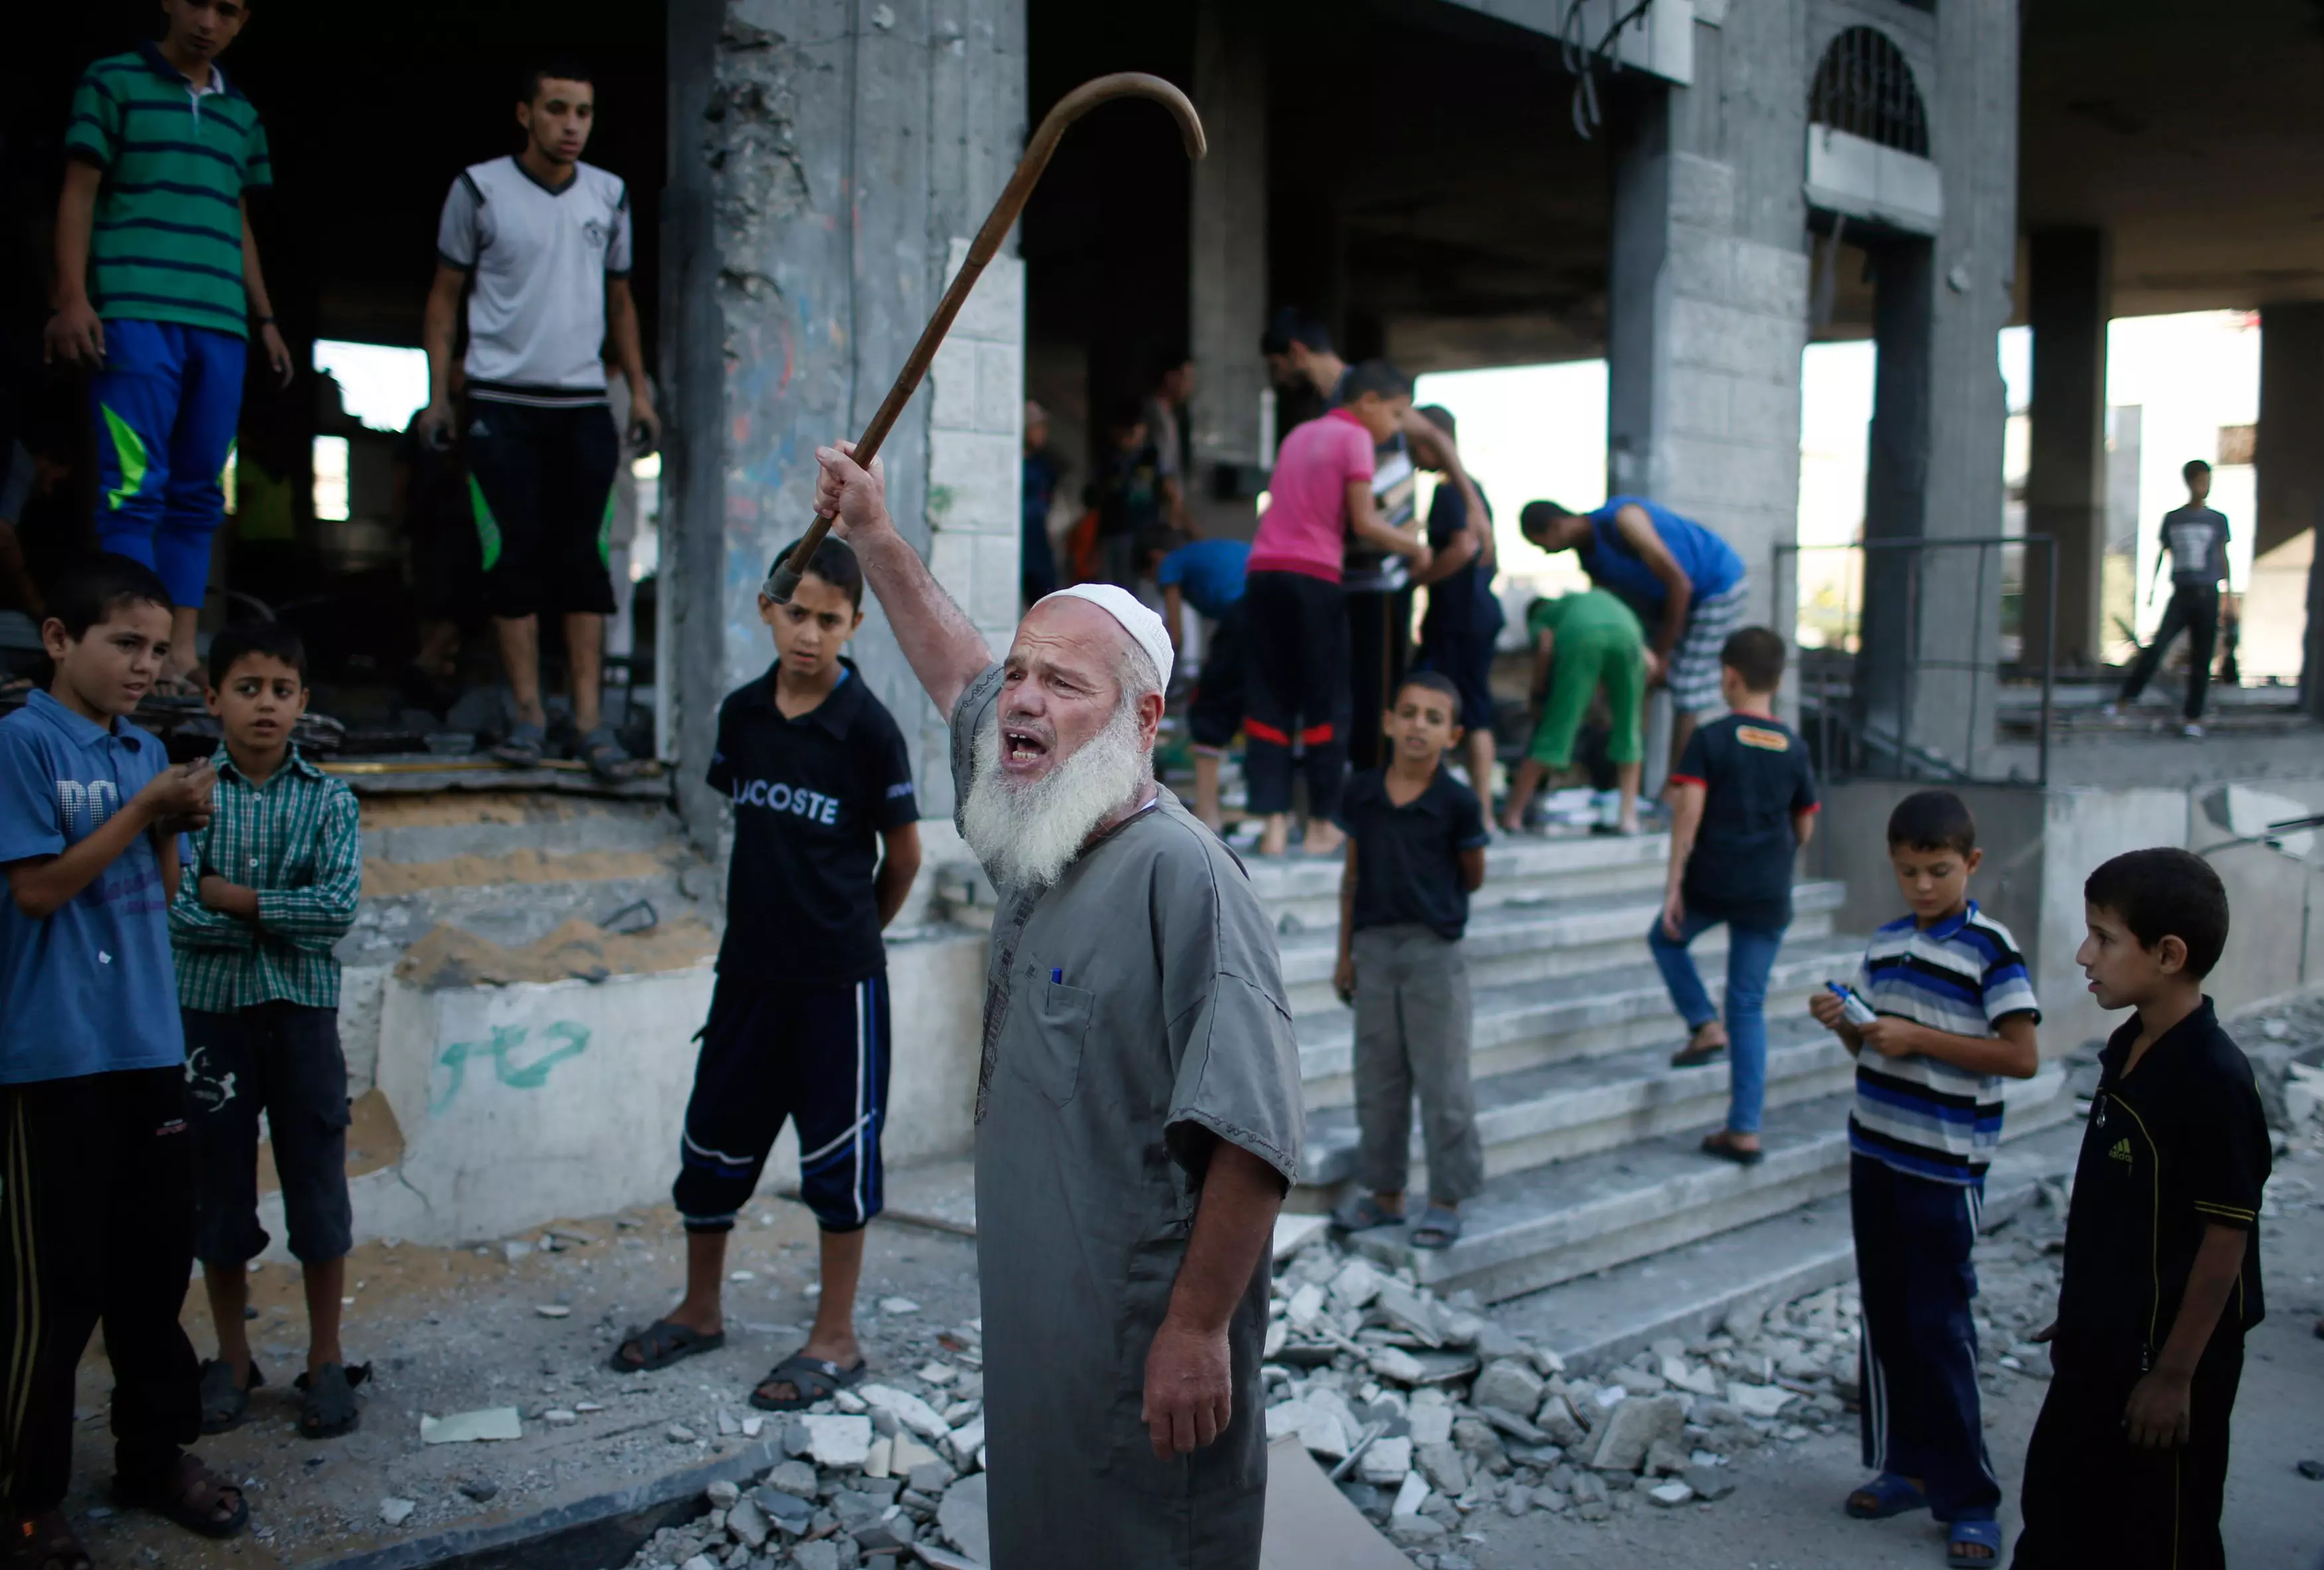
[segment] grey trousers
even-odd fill
[[[1473,1196],[1483,1187],[1484,1171],[1470,1073],[1471,1012],[1470,984],[1462,945],[1417,924],[1360,929],[1352,937],[1356,976],[1353,1074],[1360,1140],[1356,1181],[1369,1190],[1400,1193],[1406,1186],[1414,1095],[1419,1098],[1431,1197],[1457,1203]]]

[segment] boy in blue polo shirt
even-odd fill
[[[682,1139],[673,1198],[688,1237],[686,1296],[665,1317],[627,1334],[609,1359],[616,1371],[658,1369],[724,1344],[721,1293],[727,1238],[787,1119],[795,1123],[800,1149],[800,1194],[821,1232],[816,1320],[803,1347],[779,1362],[748,1396],[762,1410],[800,1410],[861,1380],[866,1368],[852,1320],[867,1224],[883,1207],[881,1141],[889,1084],[890,1024],[881,932],[905,903],[920,864],[917,802],[908,755],[899,726],[841,651],[862,623],[862,567],[846,543],[827,538],[787,604],[759,597],[779,653],[775,666],[723,703],[707,782],[733,800],[734,829],[723,944]]]
[[[194,1169],[183,1049],[166,915],[180,828],[206,821],[217,776],[208,762],[170,766],[159,740],[125,720],[167,667],[173,605],[160,578],[142,564],[107,554],[60,574],[42,631],[54,678],[0,724],[0,861],[9,896],[0,901],[0,1478],[7,1549],[27,1562],[87,1563],[60,1509],[69,1482],[77,1363],[100,1317],[115,1383],[110,1405],[119,1493],[206,1536],[233,1536],[249,1518],[241,1492],[180,1449],[198,1430],[198,1378],[193,1348],[178,1321],[192,1267]]]
[[[1983,1441],[1971,1302],[1977,1289],[1971,1261],[1985,1173],[2001,1133],[2003,1077],[2030,1078],[2038,1070],[2038,1006],[2023,958],[2006,928],[1980,911],[1966,889],[1981,859],[1973,815],[1952,792],[1928,790],[1899,802],[1886,826],[1891,865],[1910,914],[1879,928],[1869,943],[1854,987],[1875,1018],[1852,1023],[1838,991],[1818,992],[1810,1010],[1858,1058],[1855,1105],[1850,1116],[1851,1212],[1862,1300],[1861,1422],[1864,1460],[1877,1474],[1847,1499],[1848,1514],[1870,1520],[1925,1508],[1948,1527],[1950,1564],[1994,1564],[1999,1551],[1998,1489]]]
[[[1216,833],[1224,827],[1219,781],[1222,754],[1242,725],[1244,706],[1244,632],[1241,606],[1250,547],[1246,541],[1225,539],[1187,540],[1175,531],[1157,531],[1147,545],[1151,573],[1164,600],[1164,619],[1175,654],[1181,650],[1184,611],[1188,605],[1212,623],[1203,646],[1199,677],[1186,716],[1196,778],[1196,816]]]

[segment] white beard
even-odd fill
[[[1039,780],[1020,784],[1003,771],[998,705],[977,737],[973,778],[961,819],[964,839],[999,886],[1046,888],[1058,881],[1090,836],[1106,819],[1132,800],[1152,775],[1151,753],[1140,743],[1135,706],[1124,704],[1106,726]]]

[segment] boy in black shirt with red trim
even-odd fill
[[[866,1224],[882,1208],[881,1141],[889,1084],[890,1023],[881,930],[904,905],[920,862],[910,757],[899,727],[841,651],[862,623],[862,572],[850,547],[826,539],[788,604],[759,598],[779,655],[770,672],[730,695],[722,706],[708,784],[732,797],[735,818],[724,938],[683,1135],[674,1200],[688,1235],[687,1296],[667,1317],[627,1335],[610,1359],[616,1371],[657,1369],[724,1344],[721,1295],[727,1238],[787,1118],[797,1122],[802,1196],[821,1230],[820,1287],[815,1323],[804,1348],[778,1365],[749,1396],[752,1405],[770,1410],[801,1409],[862,1379],[865,1367],[852,1324]]]
[[[2057,1321],[2036,1339],[2051,1341],[2055,1373],[2030,1444],[2022,1501],[2024,1522],[2014,1563],[2021,1570],[2103,1564],[2115,1570],[2150,1565],[2197,1570],[2225,1565],[2218,1525],[2245,1334],[2264,1315],[2255,1217],[2271,1166],[2271,1145],[2249,1063],[2220,1026],[2200,984],[2222,953],[2229,925],[2225,889],[2209,864],[2183,849],[2129,852],[2105,864],[2085,882],[2088,936],[2077,954],[2100,1006],[2138,1011],[2108,1041],[2077,1169]]]

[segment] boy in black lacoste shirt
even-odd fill
[[[2209,864],[2181,849],[2130,852],[2104,864],[2085,882],[2088,935],[2077,956],[2102,1007],[2138,1011],[2108,1041],[2077,1169],[2057,1320],[2046,1332],[2056,1371],[2030,1444],[2022,1501],[2024,1522],[2014,1563],[2021,1570],[2053,1565],[2212,1567],[2225,1565],[2218,1526],[2245,1334],[2264,1315],[2256,1221],[2272,1150],[2249,1063],[2220,1026],[2200,984],[2221,954],[2229,927],[2225,889]]]

